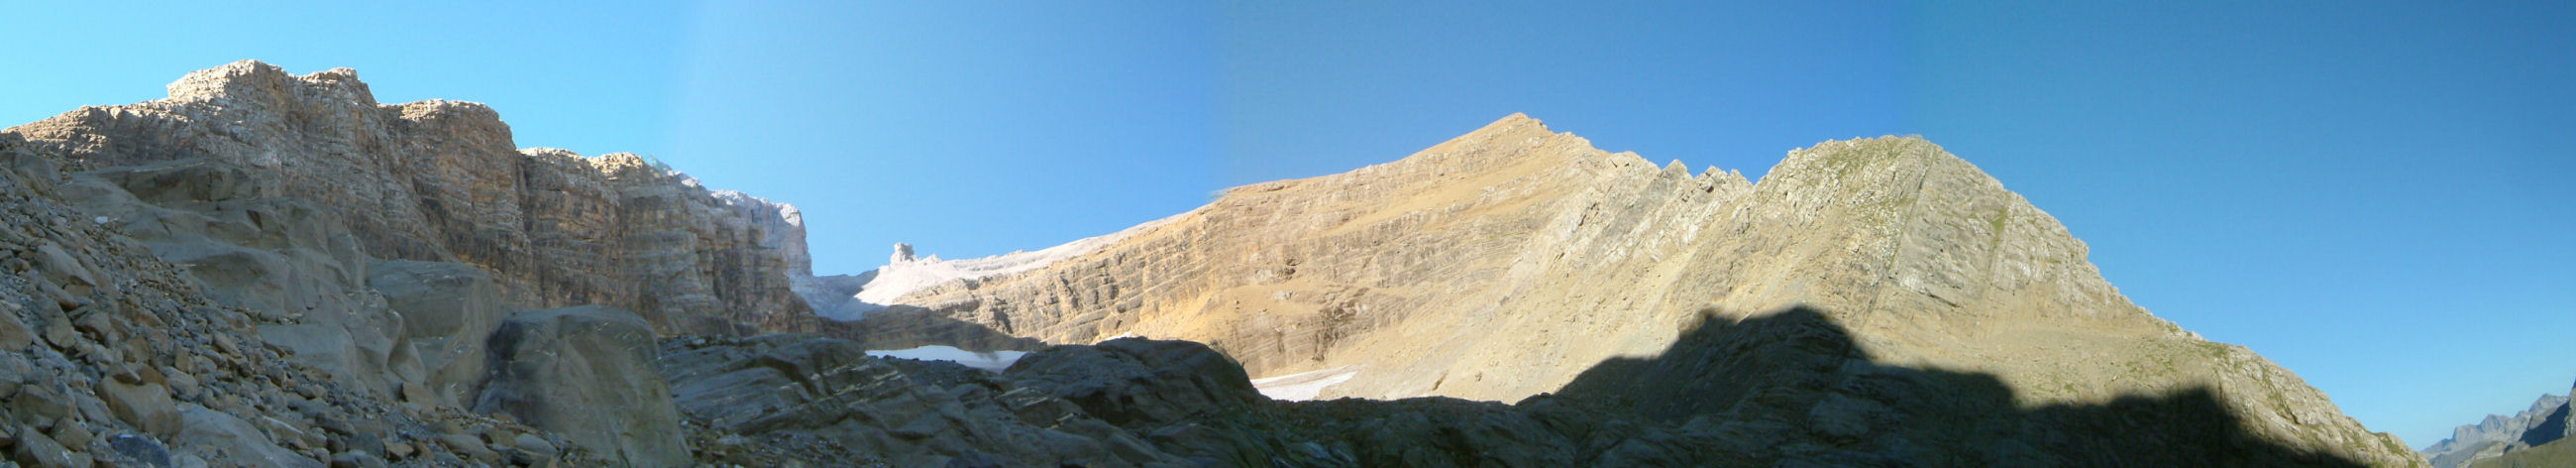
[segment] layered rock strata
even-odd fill
[[[1336,175],[1235,187],[1213,203],[1080,255],[1025,272],[949,283],[906,295],[864,321],[899,323],[937,318],[1052,343],[1087,343],[1118,335],[1203,341],[1238,359],[1258,377],[1345,367],[1360,369],[1351,380],[1324,390],[1324,397],[1398,398],[1431,395],[1506,402],[1557,390],[1598,362],[1659,353],[1701,312],[1741,318],[1804,305],[1848,329],[1862,351],[1880,361],[1990,373],[2000,378],[2023,405],[2086,404],[2207,387],[2242,415],[2249,432],[2378,463],[2401,464],[2412,458],[2393,437],[2368,432],[2297,377],[2241,347],[2207,342],[2129,303],[2085,260],[2086,246],[2050,217],[1970,164],[1917,137],[1833,141],[1792,152],[1757,185],[1734,172],[1654,165],[1633,154],[1600,151],[1581,138],[1516,114],[1400,160]],[[882,333],[918,333],[885,326]]]
[[[190,297],[156,307],[185,309],[185,320],[217,320],[212,341],[180,344],[179,366],[154,368],[141,348],[103,356],[130,355],[125,365],[57,371],[81,387],[29,400],[96,405],[141,432],[108,447],[93,444],[118,426],[66,424],[59,415],[19,420],[55,439],[26,445],[22,462],[40,465],[143,456],[147,466],[166,466],[169,458],[264,466],[612,463],[633,466],[683,466],[692,456],[663,382],[650,366],[656,333],[744,334],[811,321],[786,286],[790,269],[802,273],[802,227],[793,208],[734,193],[712,193],[684,176],[630,154],[588,158],[557,150],[508,150],[508,129],[479,104],[440,101],[382,107],[345,69],[293,78],[265,64],[243,62],[190,75],[171,86],[172,98],[130,106],[92,107],[0,132],[13,180],[25,183],[12,209],[57,210],[49,222],[88,226],[88,230],[26,233],[31,257],[61,273],[29,287],[89,321],[101,344],[84,347],[70,334],[37,339],[46,328],[0,326],[0,345],[95,353],[119,346],[157,346],[153,338],[107,331],[176,321],[112,316],[76,306],[123,294],[114,280],[140,274],[176,275],[139,292]],[[237,361],[246,355],[277,360],[275,368],[205,368],[207,357]],[[122,248],[123,263],[98,264],[71,241]],[[137,446],[160,456],[118,455]],[[551,304],[590,306],[526,311]]]
[[[536,433],[524,425],[462,412],[428,411],[395,402],[384,394],[409,361],[399,339],[402,320],[386,312],[382,300],[359,285],[366,259],[343,231],[299,224],[320,217],[310,206],[284,200],[234,197],[254,181],[217,169],[183,164],[66,174],[63,160],[10,131],[0,136],[0,255],[0,382],[0,429],[10,461],[22,466],[272,466],[287,467],[429,465],[508,462],[518,451],[493,451],[478,443],[491,435]],[[528,460],[593,460],[587,451],[566,448]],[[478,440],[472,451],[439,442],[440,434]],[[305,356],[301,350],[343,340],[347,344]],[[164,260],[165,249],[188,264]],[[126,192],[124,186],[156,188]]]
[[[87,107],[9,130],[36,150],[57,155],[74,171],[188,160],[214,161],[238,167],[261,182],[255,196],[299,199],[349,227],[358,250],[378,259],[460,262],[491,270],[509,302],[537,308],[600,304],[632,309],[665,332],[740,333],[748,329],[785,329],[808,314],[787,283],[802,252],[801,225],[792,208],[737,194],[720,195],[665,167],[630,153],[586,158],[563,150],[514,148],[510,130],[491,108],[471,102],[432,100],[395,105],[379,104],[352,70],[336,69],[297,77],[258,61],[243,61],[191,74],[169,85],[169,98],[139,104]]]
[[[2082,261],[2083,244],[1973,168],[1914,138],[1835,142],[1795,153],[1759,185],[1733,174],[1655,167],[1516,116],[1408,159],[1344,175],[1239,188],[1213,206],[1070,248],[993,261],[909,259],[929,285],[856,323],[812,322],[786,284],[807,271],[792,208],[707,189],[642,157],[511,149],[506,128],[481,105],[443,101],[379,106],[345,69],[298,77],[250,61],[190,75],[164,101],[85,109],[0,133],[0,348],[0,450],[23,466],[792,466],[1790,466],[2415,465],[2395,439],[2366,433],[2290,374],[2240,348],[2202,342],[2126,303]],[[1516,404],[1442,397],[1285,403],[1260,397],[1248,376],[1330,368],[1360,372],[1325,396],[1453,394]],[[865,350],[924,340],[977,348],[1043,348],[1001,371],[870,356]],[[1200,336],[1214,344],[1136,339],[1063,346],[1115,335]],[[748,333],[809,327],[848,339]]]

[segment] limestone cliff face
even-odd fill
[[[1083,255],[1023,273],[952,283],[908,295],[862,322],[952,319],[1054,343],[1087,343],[1121,334],[1207,342],[1239,360],[1257,377],[1350,366],[1360,373],[1322,395],[1391,398],[1432,395],[1507,401],[1558,390],[1585,370],[1612,358],[1654,356],[1704,312],[1734,318],[1761,316],[1803,304],[1851,332],[1860,349],[1877,362],[1993,374],[2025,405],[2095,403],[2125,396],[2210,388],[2258,437],[2377,464],[2417,464],[2394,437],[2368,432],[2291,373],[2240,347],[2207,342],[2129,303],[2086,259],[2086,246],[2050,217],[1972,165],[1917,137],[1832,141],[1792,152],[1757,185],[1734,173],[1655,165],[1633,154],[1600,151],[1581,138],[1516,114],[1401,160],[1337,175],[1238,187],[1215,202]],[[886,327],[886,334],[920,333],[907,327]]]
[[[809,314],[788,287],[788,271],[802,271],[802,224],[791,207],[736,194],[720,196],[682,175],[629,153],[587,158],[556,149],[515,150],[509,129],[490,108],[477,103],[437,100],[391,105],[376,103],[368,87],[345,68],[296,77],[263,62],[244,61],[194,73],[169,85],[169,98],[132,105],[88,107],[8,130],[38,152],[61,155],[73,171],[202,159],[243,167],[269,182],[257,196],[299,199],[345,222],[363,253],[378,259],[464,262],[493,271],[508,301],[528,308],[600,304],[634,309],[662,332],[736,333],[753,328],[791,328]]]

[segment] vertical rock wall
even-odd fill
[[[589,157],[552,149],[515,150],[510,131],[493,110],[477,103],[434,100],[395,105],[379,104],[353,71],[341,68],[297,77],[265,63],[244,61],[190,74],[169,86],[169,98],[131,105],[87,107],[9,130],[41,153],[60,155],[71,171],[204,158],[244,167],[267,183],[256,196],[299,199],[344,220],[366,254],[379,259],[461,262],[491,270],[510,302],[530,308],[598,304],[626,307],[646,317],[661,333],[724,333],[795,328],[809,310],[789,289],[789,273],[805,271],[801,219],[791,207],[737,194],[720,197],[683,175],[628,153]]]

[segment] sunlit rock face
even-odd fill
[[[345,222],[362,252],[377,259],[462,262],[492,271],[510,303],[534,308],[602,304],[634,310],[663,332],[738,333],[755,329],[787,329],[810,314],[789,289],[790,273],[806,273],[801,216],[791,207],[739,194],[711,192],[684,175],[630,153],[587,158],[561,149],[515,149],[509,128],[492,109],[477,103],[440,100],[380,105],[354,71],[340,68],[297,77],[265,63],[243,61],[191,74],[169,85],[169,98],[137,104],[87,107],[13,129],[32,147],[65,156],[72,170],[142,165],[162,161],[205,159],[245,168],[266,184],[257,195],[301,200]]]
[[[2364,430],[2296,376],[2240,347],[2207,342],[2129,303],[2086,259],[2087,248],[2054,219],[1969,163],[1918,137],[1887,137],[1827,142],[1791,152],[1757,184],[1732,171],[1656,165],[1634,154],[1599,151],[1589,141],[1516,114],[1403,159],[1335,175],[1238,187],[1208,206],[1119,235],[1115,241],[1027,271],[922,287],[866,318],[895,323],[929,316],[1053,343],[1085,344],[1117,335],[1204,341],[1241,361],[1256,378],[1332,369],[1357,369],[1347,381],[1321,389],[1319,397],[1395,398],[1436,395],[1506,402],[1556,390],[1607,358],[1652,356],[1673,343],[1684,325],[1703,312],[1741,319],[1804,304],[1849,331],[1864,353],[1881,362],[1993,373],[2025,404],[2082,403],[2208,386],[2245,415],[2248,431],[2280,440],[2306,440],[2320,451],[2403,464],[2402,444]],[[873,329],[875,342],[906,343],[915,326]]]
[[[2041,466],[2420,466],[2395,439],[2367,433],[2291,374],[2241,348],[2204,342],[2128,304],[2085,262],[2083,243],[1972,166],[1913,137],[1831,142],[1794,152],[1757,185],[1732,172],[1650,165],[1517,115],[1405,159],[1340,175],[1239,187],[1207,208],[1058,247],[980,259],[944,260],[898,247],[887,269],[853,276],[812,278],[794,208],[713,190],[642,157],[511,148],[506,127],[482,105],[443,101],[380,106],[346,69],[296,77],[246,61],[190,75],[158,102],[77,110],[0,136],[0,356],[0,419],[16,463],[40,466],[792,466]],[[834,300],[876,307],[854,321],[820,320],[803,305]]]

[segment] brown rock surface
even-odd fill
[[[1023,273],[952,283],[914,293],[864,321],[946,318],[1053,343],[1085,343],[1120,335],[1203,341],[1233,356],[1259,377],[1349,366],[1362,371],[1323,395],[1392,398],[1432,395],[1507,401],[1556,390],[1606,359],[1655,355],[1703,310],[1740,319],[1803,304],[1849,330],[1862,353],[1884,362],[1995,374],[2024,405],[2105,403],[2122,396],[2212,388],[2255,435],[2374,463],[2409,464],[2401,443],[2365,430],[2297,377],[2241,347],[2206,342],[2130,304],[2085,260],[2086,248],[2053,219],[1968,163],[1917,137],[1828,142],[1792,152],[1758,184],[1712,169],[1693,176],[1678,164],[1659,168],[1634,154],[1597,151],[1585,140],[1516,114],[1401,160],[1343,174],[1238,187],[1215,202],[1082,256]]]
[[[254,196],[297,199],[344,220],[362,252],[376,259],[466,262],[494,272],[511,302],[539,308],[602,303],[636,310],[664,332],[738,333],[744,328],[790,328],[806,314],[802,303],[788,289],[789,260],[776,252],[791,236],[801,259],[801,234],[771,232],[800,221],[749,219],[753,216],[787,216],[794,210],[747,196],[718,197],[687,177],[628,153],[586,158],[556,149],[515,150],[509,129],[488,106],[468,102],[433,100],[396,105],[379,104],[352,70],[336,69],[298,77],[253,60],[193,73],[169,85],[169,98],[139,104],[87,107],[9,130],[37,151],[55,154],[73,171],[143,165],[165,161],[210,160],[243,169],[228,185],[174,190],[168,197],[196,197],[194,190],[251,190]]]
[[[2394,439],[2365,432],[2297,378],[2241,348],[2204,342],[2128,304],[2084,260],[2084,244],[1972,166],[1911,137],[1828,143],[1794,153],[1758,185],[1733,174],[1658,167],[1516,116],[1403,160],[1341,175],[1240,187],[1210,206],[1104,239],[1070,259],[930,288],[858,323],[814,324],[787,284],[808,272],[793,208],[708,189],[643,157],[513,149],[507,128],[484,106],[443,100],[380,106],[346,69],[296,77],[247,61],[182,78],[164,101],[83,109],[0,133],[0,344],[24,346],[0,357],[0,420],[21,463],[139,465],[165,454],[175,466],[747,464],[1273,466],[2318,465],[2418,465]],[[1050,348],[999,374],[941,363],[867,357],[864,349],[927,341],[1030,348],[1131,334],[1211,343],[1132,340]],[[1325,395],[1469,397],[1286,403],[1259,398],[1245,377],[1347,366],[1361,373]],[[859,341],[792,336],[665,339],[657,360],[654,336],[810,328]]]
[[[354,318],[371,315],[369,294],[353,289],[338,269],[347,258],[332,253],[328,226],[287,224],[295,207],[255,197],[218,202],[189,197],[241,192],[226,172],[185,169],[183,164],[137,170],[64,174],[61,156],[23,143],[17,133],[0,132],[0,241],[0,311],[37,334],[0,358],[0,422],[21,444],[54,444],[26,453],[22,462],[88,466],[90,461],[125,466],[321,466],[318,445],[379,446],[414,440],[435,419],[477,427],[504,423],[477,417],[406,413],[385,403],[376,379],[352,378],[376,372],[328,365],[370,362],[368,348],[391,361],[391,340],[352,342],[336,356],[301,356],[290,346],[260,340],[264,328]],[[229,250],[240,263],[176,265],[163,259],[161,249],[175,245]],[[164,190],[124,191],[119,175],[159,177],[179,173],[169,183],[139,183]],[[294,440],[270,438],[265,427],[301,432]],[[93,214],[88,207],[127,210]],[[259,305],[257,312],[226,303]],[[225,272],[246,273],[227,283]]]

